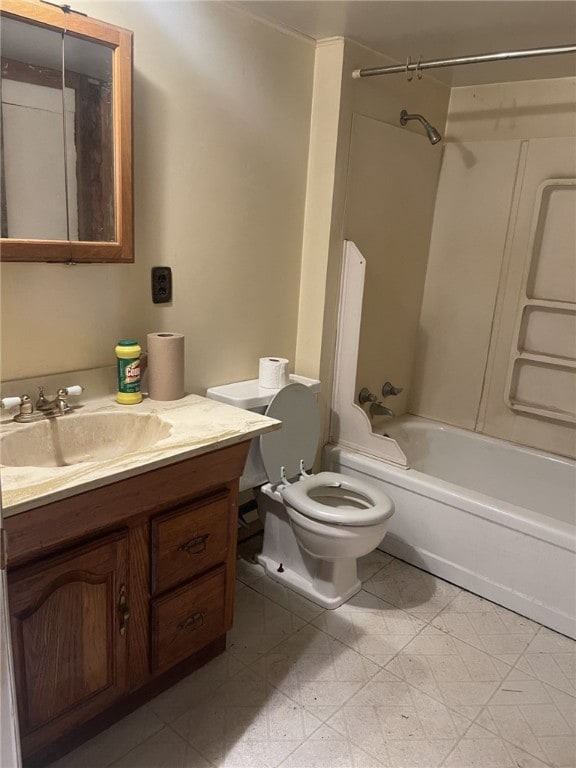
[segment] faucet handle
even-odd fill
[[[23,404],[24,399],[28,396],[24,395],[20,396],[7,397],[0,399],[0,407],[3,408],[9,409]]]
[[[68,402],[67,397],[70,395],[80,395],[83,391],[83,387],[76,385],[68,387],[62,387],[58,389],[57,394],[54,400],[54,404],[60,413],[63,414],[70,412],[72,410],[72,406]]]
[[[19,406],[19,413],[14,417],[14,421],[18,421],[22,420],[22,417],[28,417],[32,414],[34,409],[31,398],[26,394],[20,396],[8,397],[0,399],[0,407],[5,408],[11,408]]]
[[[368,388],[364,387],[359,393],[358,397],[359,403],[363,405],[367,403],[373,403],[377,401],[377,396],[370,392]]]
[[[64,394],[69,396],[72,395],[81,395],[84,390],[83,386],[77,385],[71,385],[73,386],[63,388]]]
[[[394,396],[398,395],[403,391],[403,387],[396,387],[389,381],[384,383],[382,390],[382,395],[384,398],[390,396]]]

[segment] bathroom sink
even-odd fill
[[[5,466],[50,467],[61,467],[90,462],[97,462],[121,457],[125,454],[148,449],[170,434],[171,426],[154,414],[122,413],[92,413],[88,414],[72,414],[33,423],[13,432],[7,432],[0,437],[0,463]]]

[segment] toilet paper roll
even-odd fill
[[[156,332],[147,335],[148,367],[148,392],[151,399],[163,401],[180,399],[184,396],[184,335],[180,333]]]
[[[277,389],[286,386],[289,382],[289,360],[283,358],[271,357],[260,358],[259,365],[259,386],[263,388],[272,389]]]

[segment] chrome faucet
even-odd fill
[[[49,399],[44,393],[44,388],[40,386],[37,400],[35,406],[36,410],[46,414],[46,416],[55,415],[63,415],[73,409],[67,401],[67,396],[72,393],[68,390],[77,388],[59,388],[55,397]]]
[[[371,417],[378,416],[382,415],[390,417],[394,417],[395,415],[394,411],[384,405],[380,401],[370,403],[369,411]]]
[[[358,399],[361,405],[370,404],[369,409],[370,416],[371,418],[382,415],[393,417],[395,416],[394,412],[389,408],[385,406],[382,402],[378,400],[377,396],[369,391],[368,388],[362,388],[358,396]]]
[[[395,417],[394,411],[383,404],[368,388],[363,387],[358,395],[358,399],[361,405],[370,404],[369,409],[370,417],[381,416]],[[394,386],[390,381],[386,381],[382,387],[382,397],[384,399],[390,396],[398,396],[403,390],[403,388]]]
[[[83,387],[76,385],[66,388],[59,388],[56,395],[52,398],[48,398],[44,393],[43,387],[39,387],[39,394],[34,408],[31,398],[27,395],[3,398],[0,402],[1,408],[8,408],[19,406],[19,412],[15,415],[13,421],[21,423],[28,423],[53,418],[64,415],[73,410],[67,399],[69,395],[80,395],[83,391]]]

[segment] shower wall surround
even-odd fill
[[[401,394],[386,402],[398,416],[406,411],[409,396],[419,315],[425,280],[441,154],[439,148],[431,146],[423,132],[415,132],[359,115],[354,114],[345,218],[345,237],[354,241],[366,260],[366,270],[355,393],[365,386],[379,396],[384,381],[389,380],[404,388]]]
[[[419,329],[409,410],[413,413],[567,456],[576,456],[576,314],[575,275],[576,229],[574,224],[576,164],[576,78],[453,89],[447,130],[448,138],[440,178]]]

